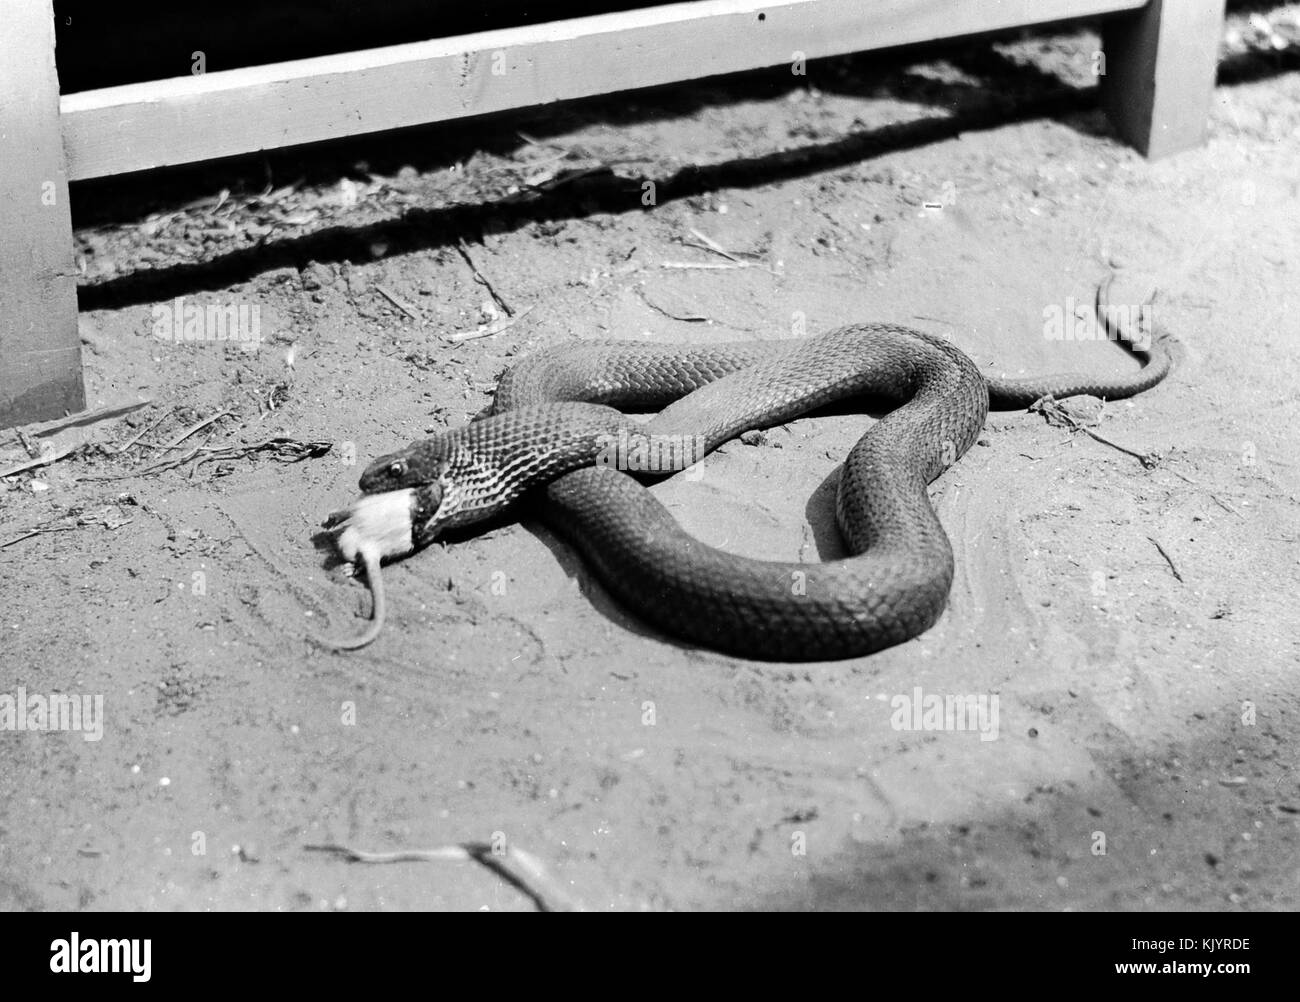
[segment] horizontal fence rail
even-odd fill
[[[798,57],[810,59],[1143,8],[1147,0],[703,0],[340,54],[80,92],[64,96],[60,103],[69,180],[79,180],[350,136],[790,63]]]

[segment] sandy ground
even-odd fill
[[[34,527],[59,528],[4,546],[0,692],[103,694],[104,734],[0,733],[0,908],[117,909],[529,909],[527,899],[475,864],[353,866],[303,849],[325,841],[383,850],[502,838],[536,855],[591,909],[1274,909],[1300,906],[1295,584],[1299,547],[1295,426],[1300,417],[1300,79],[1281,56],[1254,53],[1217,92],[1206,147],[1151,165],[1113,140],[1103,117],[1058,82],[1085,83],[1094,38],[1085,33],[819,63],[803,78],[772,74],[513,116],[485,124],[76,189],[88,390],[92,406],[149,398],[153,405],[97,428],[92,445],[50,466],[1,481],[0,543]],[[478,412],[512,357],[567,338],[633,337],[682,342],[782,336],[875,318],[949,336],[991,373],[1117,372],[1136,364],[1113,344],[1045,339],[1045,310],[1073,310],[1113,266],[1126,303],[1157,286],[1156,319],[1181,339],[1180,366],[1164,385],[1129,402],[1090,406],[1098,435],[1161,460],[1148,469],[1130,455],[1021,411],[991,415],[981,442],[931,488],[958,562],[949,610],[923,637],[868,659],[801,666],[762,664],[680,646],[611,601],[565,545],[528,520],[390,566],[391,623],[376,645],[355,654],[324,653],[305,638],[360,630],[370,600],[313,536],[323,515],[347,502],[368,459]],[[800,420],[710,457],[698,482],[676,477],[653,488],[698,537],[747,555],[814,561],[838,555],[832,508],[837,465],[871,419],[852,410]],[[259,306],[260,347],[155,339],[155,303]],[[998,736],[892,727],[895,697],[926,694],[998,697]],[[127,441],[163,444],[223,410],[183,446],[253,445],[278,436],[330,444],[329,453],[290,464],[266,452],[142,473],[170,453]],[[503,333],[454,345],[444,337],[494,319],[469,260],[522,320]],[[759,266],[724,270],[668,268],[664,262],[728,263],[695,243],[694,229]],[[5,465],[24,454],[6,433]]]

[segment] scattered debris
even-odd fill
[[[29,458],[0,469],[0,478],[12,476],[34,469],[52,464],[77,453],[83,448],[93,443],[101,435],[103,423],[122,417],[150,405],[153,401],[145,400],[109,406],[15,429],[14,434]]]
[[[115,530],[134,521],[132,517],[126,517],[118,505],[109,505],[88,514],[77,508],[69,509],[59,516],[60,524],[56,524],[53,519],[24,531],[18,535],[0,544],[2,549],[35,536],[56,532],[69,531],[90,526],[100,525],[110,530]],[[122,502],[135,504],[134,498]],[[75,521],[66,521],[75,517]]]
[[[260,421],[273,412],[282,404],[288,400],[290,395],[291,382],[287,380],[282,380],[275,383],[268,392],[265,400],[254,397],[258,407]],[[289,378],[292,379],[292,371]],[[292,365],[290,361],[290,369]]]
[[[204,453],[191,472],[192,477],[206,462],[241,459],[259,453],[269,453],[272,458],[280,462],[295,463],[312,458],[319,458],[329,453],[333,447],[333,443],[326,441],[312,441],[302,442],[286,437],[273,437],[250,445],[203,448]]]
[[[143,428],[122,446],[116,450],[119,455],[123,454],[135,445],[145,436],[157,428],[160,424],[174,413],[175,407],[170,407],[163,410],[160,414],[154,421]]]
[[[119,474],[82,477],[79,481],[111,481],[149,476],[182,466],[197,458],[199,460],[191,471],[190,476],[194,476],[202,465],[211,461],[228,461],[245,458],[256,453],[269,452],[274,459],[284,462],[296,462],[325,455],[333,449],[333,443],[322,441],[301,442],[287,437],[276,437],[245,445],[209,446],[205,444],[195,447],[179,457],[174,457],[141,469]]]

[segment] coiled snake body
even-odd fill
[[[867,654],[916,636],[934,623],[945,606],[954,571],[952,549],[928,499],[927,485],[974,444],[990,407],[1025,406],[1044,396],[1091,394],[1113,399],[1138,393],[1163,379],[1171,363],[1164,338],[1130,349],[1147,363],[1141,370],[1122,377],[1055,376],[1021,380],[987,380],[964,353],[938,337],[887,323],[847,326],[815,338],[693,346],[579,341],[525,358],[502,377],[490,416],[373,461],[361,478],[362,501],[329,521],[365,560],[373,590],[378,584],[378,559],[424,545],[448,530],[493,517],[529,491],[539,493],[541,517],[577,547],[611,593],[644,619],[689,642],[755,658],[792,661],[834,659]],[[667,457],[682,468],[743,431],[780,424],[822,405],[856,395],[883,398],[899,405],[870,428],[845,459],[838,488],[837,517],[849,557],[821,564],[758,561],[724,552],[692,538],[639,481],[619,467],[644,470],[630,456]],[[365,550],[367,505],[381,507],[385,533],[397,511],[400,542]],[[665,408],[643,425],[615,407]],[[360,642],[369,642],[383,618],[379,591],[374,627]],[[1105,308],[1105,285],[1098,293],[1099,308]]]

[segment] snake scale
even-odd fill
[[[610,593],[642,618],[686,642],[763,660],[804,661],[863,656],[914,637],[932,626],[945,607],[955,568],[951,545],[929,501],[927,486],[976,441],[990,407],[1024,407],[1041,398],[1087,394],[1114,399],[1139,393],[1162,380],[1172,365],[1168,336],[1157,335],[1141,348],[1130,333],[1108,323],[1111,333],[1145,363],[1141,369],[1120,377],[1061,375],[1012,380],[986,378],[962,351],[937,336],[887,323],[854,324],[811,338],[688,346],[625,341],[571,342],[520,360],[501,378],[490,414],[375,460],[361,476],[362,499],[328,520],[345,558],[363,563],[376,601],[371,628],[364,636],[331,646],[356,647],[375,639],[385,616],[379,563],[501,514],[529,494],[545,522],[575,545]],[[743,558],[706,545],[685,533],[668,511],[627,469],[644,470],[646,456],[680,469],[744,431],[777,425],[837,400],[866,396],[897,405],[866,432],[843,462],[835,513],[849,557],[822,563],[790,563]],[[643,424],[621,413],[620,407],[659,411]],[[1098,315],[1109,318],[1108,279],[1098,291]]]

